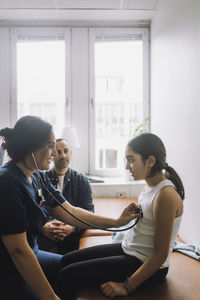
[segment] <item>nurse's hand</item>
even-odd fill
[[[127,206],[123,211],[121,215],[117,220],[117,223],[119,227],[123,226],[127,224],[131,221],[136,218],[141,218],[142,216],[140,212],[141,212],[140,207],[135,203],[133,202]]]

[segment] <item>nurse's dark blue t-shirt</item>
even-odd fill
[[[37,237],[42,227],[47,220],[51,212],[52,208],[58,205],[54,199],[48,193],[43,187],[36,173],[31,176],[33,183],[31,184],[20,168],[15,165],[15,164],[11,161],[0,168],[0,236],[11,234],[15,234],[27,232],[28,243],[35,253],[38,251],[37,242]],[[53,187],[48,178],[43,172],[40,172],[46,187],[62,204],[65,200],[61,193]],[[8,267],[12,262],[10,257],[1,239],[0,240],[0,266],[4,265]]]

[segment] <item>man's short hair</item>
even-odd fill
[[[55,142],[65,141],[63,138],[59,138],[55,140],[57,141]]]
[[[57,140],[56,138],[56,143],[59,142],[63,141],[66,142],[69,147],[70,147],[70,145],[68,141],[66,139],[62,138],[58,138]]]

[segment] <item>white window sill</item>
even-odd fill
[[[141,180],[141,181],[128,180],[125,178],[103,178],[104,182],[90,182],[91,186],[103,186],[120,185],[128,185],[126,186],[135,185],[142,185],[142,187],[145,183],[145,182]]]
[[[138,197],[141,191],[143,190],[145,183],[144,181],[130,181],[125,178],[104,178],[104,182],[98,183],[91,183],[91,187],[93,192],[93,197],[112,198],[133,198]]]

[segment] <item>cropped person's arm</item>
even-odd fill
[[[166,188],[161,190],[159,194],[154,201],[153,206],[153,212],[155,227],[154,250],[152,254],[146,262],[131,276],[129,281],[133,291],[135,289],[154,274],[162,265],[165,261],[168,255],[173,226],[177,208],[177,196],[175,191],[171,188]],[[115,296],[120,295],[125,295],[128,293],[125,287],[124,283],[107,282],[101,286],[103,292],[108,296],[112,295]],[[116,294],[117,290],[119,290],[121,294]],[[108,289],[110,291],[107,293]]]
[[[26,236],[26,232],[22,233],[16,234],[11,234],[2,236],[2,240],[11,258],[17,269],[25,281],[32,289],[39,298],[41,300],[59,300],[60,298],[56,296],[48,281],[45,276],[37,259],[34,253],[28,244]]]
[[[96,226],[99,226],[104,228],[115,227],[120,227],[127,224],[134,219],[141,216],[138,212],[138,207],[134,202],[129,205],[125,208],[120,216],[121,217],[113,218],[109,218],[94,214],[78,207],[71,206],[67,201],[63,203],[63,206],[70,212],[84,221],[85,221]],[[59,206],[57,206],[52,209],[52,216],[57,219],[68,224],[82,228],[90,228],[90,226],[84,224],[72,217]]]

